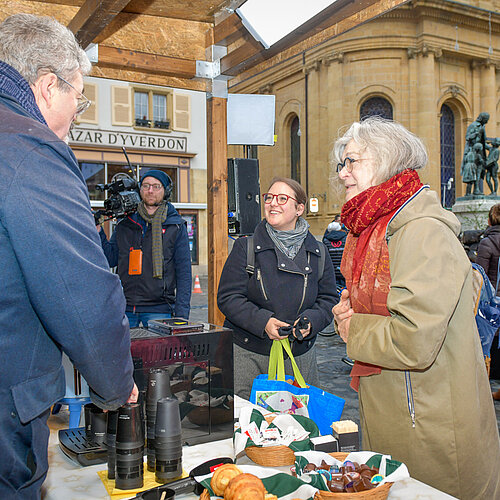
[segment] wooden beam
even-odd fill
[[[249,34],[247,30],[243,25],[238,15],[233,13],[221,22],[213,27],[213,44],[225,46],[233,43],[240,38]]]
[[[195,77],[196,73],[196,61],[142,52],[123,49],[101,45],[98,46],[98,66],[106,66],[133,69],[148,72],[152,72],[175,77],[190,79]]]
[[[86,0],[68,25],[68,27],[75,35],[84,49],[91,43],[112,20],[126,7],[130,0]]]
[[[258,51],[247,49],[247,55],[243,50],[243,46],[229,52],[221,61],[221,71],[224,75],[233,76],[240,74],[259,63],[287,50],[287,58],[302,51],[307,50],[328,39],[337,36],[362,23],[370,20],[397,6],[408,2],[410,0],[338,0],[285,37],[274,44],[268,49],[262,49]],[[321,34],[321,40],[317,39]]]
[[[221,273],[228,254],[228,203],[227,180],[227,125],[226,98],[212,97],[207,100],[207,151],[208,229],[208,322],[218,325],[223,325],[224,317],[218,308],[216,303],[217,291]]]
[[[242,45],[229,53],[220,60],[220,68],[221,74],[234,76],[240,72],[240,68],[246,68],[246,63],[251,60],[253,65],[266,59],[262,45],[254,39],[250,39]]]

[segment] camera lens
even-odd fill
[[[155,433],[156,482],[162,483],[181,475],[182,471],[182,449],[181,426],[178,400],[175,398],[168,397],[158,400],[157,407]]]
[[[147,445],[146,449],[147,453],[147,466],[149,471],[155,472],[155,426],[157,411],[157,402],[161,399],[167,397],[171,397],[170,379],[169,374],[166,368],[154,368],[149,371],[148,384],[146,391],[146,397]]]
[[[140,405],[136,403],[127,403],[118,410],[118,417],[116,435],[116,487],[120,489],[130,489],[141,488],[143,484],[144,469],[143,464],[144,440],[143,425],[141,419]]]
[[[104,443],[107,449],[108,479],[115,479],[116,465],[116,438],[118,415],[118,411],[107,411],[107,420],[106,433]]]
[[[92,403],[89,403],[84,406],[85,430],[87,439],[97,444],[103,444],[106,431],[106,415],[103,410]]]

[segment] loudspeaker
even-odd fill
[[[246,159],[232,158],[228,160],[228,216],[229,234],[242,235],[248,235],[253,234],[256,226],[261,220],[259,169],[258,159]]]

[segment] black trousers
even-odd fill
[[[490,379],[500,380],[500,360],[499,339],[499,335],[497,331],[490,349],[491,362],[490,367]]]

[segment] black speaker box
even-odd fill
[[[229,218],[228,222],[230,234],[241,235],[252,235],[261,218],[259,168],[257,159],[244,159],[232,158],[228,160],[228,206]]]

